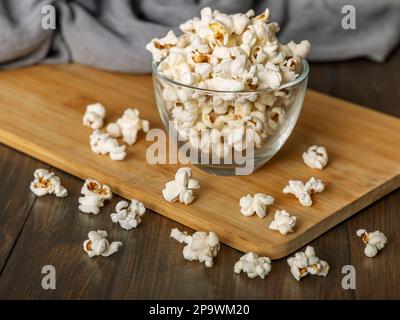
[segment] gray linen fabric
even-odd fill
[[[251,8],[259,12],[269,7],[275,20],[281,24],[280,40],[284,41],[309,39],[313,46],[311,61],[341,60],[357,57],[365,57],[378,62],[384,61],[392,49],[397,45],[400,35],[400,0],[280,0],[141,0],[0,0],[0,69],[18,67],[41,63],[66,63],[72,61],[104,69],[125,72],[145,73],[150,71],[151,56],[144,48],[147,42],[154,37],[163,36],[168,30],[173,29],[178,32],[178,25],[190,17],[198,16],[201,8],[208,6],[226,13],[244,12]],[[40,26],[43,16],[42,7],[49,4],[56,8],[57,26],[56,30],[45,30]],[[349,4],[356,8],[356,30],[343,30],[341,23],[343,16],[341,12],[342,7]]]

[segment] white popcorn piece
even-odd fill
[[[249,193],[247,196],[243,196],[240,200],[241,213],[245,216],[252,216],[255,212],[259,218],[262,218],[266,216],[267,206],[271,205],[274,203],[274,199],[272,196],[261,193],[258,193],[253,195],[252,197]]]
[[[183,250],[183,255],[185,259],[192,261],[197,260],[202,263],[204,262],[206,267],[213,267],[213,260],[217,255],[220,248],[220,244],[219,239],[216,233],[212,232],[208,232],[198,231],[192,234],[191,236],[184,232],[179,231],[177,228],[171,230],[170,237],[176,240],[181,243],[185,243],[186,245]]]
[[[314,146],[309,147],[307,151],[303,153],[303,155],[302,156],[305,164],[312,168],[322,170],[327,164],[328,160],[328,156],[326,148],[322,146],[312,145]]]
[[[305,252],[300,252],[296,253],[294,257],[287,259],[287,262],[290,268],[291,273],[296,280],[299,281],[304,277],[308,275],[308,274],[322,276],[326,277],[329,271],[329,264],[325,261],[320,259],[316,256],[314,248],[308,245]]]
[[[250,252],[241,257],[234,265],[234,272],[238,274],[242,272],[246,273],[248,277],[252,279],[258,276],[263,279],[268,275],[271,270],[271,262],[270,258],[266,257],[259,257],[256,253]]]
[[[285,235],[294,231],[295,224],[297,219],[296,216],[291,216],[287,211],[283,210],[276,210],[276,212],[274,216],[274,220],[270,223],[269,228],[269,229],[273,230],[278,231],[282,234]]]
[[[272,107],[271,110],[266,113],[267,118],[268,132],[272,133],[279,128],[280,125],[282,125],[285,119],[285,111],[283,108],[279,107]]]
[[[311,49],[311,45],[309,41],[305,40],[304,40],[297,44],[292,41],[287,44],[287,45],[290,49],[291,50],[294,57],[299,58],[303,58],[307,57],[310,53]]]
[[[189,20],[180,26],[184,34],[178,37],[171,31],[162,39],[153,39],[146,47],[152,54],[155,61],[160,62],[159,71],[176,81],[195,86],[199,86],[199,80],[205,80],[209,74],[208,69],[204,64],[196,73],[195,64],[204,63],[217,67],[221,67],[235,61],[241,53],[245,58],[244,69],[239,78],[243,77],[251,68],[256,66],[261,69],[259,74],[263,81],[259,81],[259,89],[270,88],[277,88],[281,85],[284,78],[295,78],[291,76],[282,77],[282,73],[286,71],[288,59],[299,62],[307,56],[310,50],[310,45],[308,41],[303,41],[298,44],[291,42],[287,45],[280,44],[276,36],[279,26],[275,23],[269,23],[270,14],[268,9],[252,20],[252,10],[244,14],[239,13],[231,15],[223,14],[217,10],[213,11],[209,8],[205,8],[200,11],[200,16]],[[225,80],[236,80],[238,74],[226,72],[224,76]],[[290,70],[297,73],[297,70]],[[200,73],[200,77],[195,76]],[[232,88],[228,90],[236,90]]]
[[[84,196],[79,198],[79,210],[84,213],[91,213],[96,215],[100,212],[100,208],[104,205],[104,201],[112,199],[112,193],[110,189],[107,185],[102,185],[97,181],[93,179],[86,179],[81,191]]]
[[[316,179],[312,176],[305,184],[301,181],[297,180],[289,180],[288,185],[282,191],[287,194],[289,193],[294,195],[299,201],[301,205],[308,207],[312,206],[312,201],[311,194],[321,192],[325,189],[325,185],[322,180]]]
[[[170,202],[174,202],[178,200],[186,205],[187,205],[193,202],[195,198],[193,190],[200,188],[198,181],[192,178],[192,173],[191,168],[185,167],[177,170],[175,175],[175,179],[167,183],[166,183],[165,187],[162,192],[163,195],[166,201]]]
[[[66,197],[68,194],[67,189],[61,185],[61,181],[59,177],[55,175],[56,174],[45,169],[36,169],[34,173],[34,179],[30,185],[30,189],[36,196],[40,197],[49,194],[53,194],[57,197]]]
[[[149,121],[140,119],[140,113],[138,109],[127,108],[124,112],[123,116],[114,123],[110,123],[107,127],[107,131],[111,137],[116,138],[123,137],[123,141],[129,145],[132,145],[136,142],[137,138],[138,131],[142,130],[147,133],[150,129]]]
[[[385,235],[381,232],[380,231],[376,231],[368,233],[365,229],[359,229],[356,233],[359,238],[360,236],[363,242],[364,242],[366,246],[364,250],[365,255],[368,257],[375,257],[379,251],[383,249],[387,243],[387,239]]]
[[[83,242],[83,248],[90,258],[97,256],[102,256],[107,257],[118,251],[119,247],[123,246],[121,242],[114,241],[110,245],[107,239],[107,232],[102,230],[98,230],[96,231],[90,231],[88,234],[88,239]]]
[[[143,216],[146,210],[145,206],[140,202],[132,198],[130,205],[127,201],[121,201],[117,203],[116,208],[116,212],[111,214],[111,218],[114,223],[119,223],[122,228],[126,230],[131,230],[129,229],[136,228],[141,222],[141,216]]]
[[[90,136],[90,144],[91,148],[94,153],[103,155],[108,154],[111,160],[115,160],[117,161],[125,159],[126,153],[126,145],[119,145],[117,139],[113,138],[107,133],[102,132],[96,129]]]
[[[87,105],[85,113],[83,117],[83,125],[89,127],[93,129],[98,129],[102,127],[103,123],[106,113],[105,107],[101,104],[100,103],[97,103],[93,104]]]

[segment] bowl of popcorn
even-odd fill
[[[219,175],[249,174],[262,166],[276,154],[284,144],[292,132],[299,116],[303,103],[307,85],[309,66],[305,59],[310,51],[310,43],[306,40],[297,44],[292,41],[287,44],[280,43],[276,36],[280,25],[270,21],[270,14],[268,9],[257,17],[252,9],[244,14],[227,15],[204,7],[199,16],[189,20],[180,25],[183,34],[177,37],[172,30],[163,38],[155,38],[145,47],[153,54],[153,85],[158,109],[163,123],[169,134],[170,139],[175,138],[182,152],[195,164],[205,171]]]

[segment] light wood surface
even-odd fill
[[[81,121],[87,103],[99,101],[108,107],[107,121],[113,121],[129,106],[140,108],[143,117],[150,120],[153,128],[162,126],[154,102],[150,77],[113,74],[73,65],[69,66],[43,66],[0,73],[0,138],[1,142],[81,178],[92,177],[110,185],[114,192],[128,198],[135,198],[143,201],[148,208],[197,230],[215,230],[223,242],[242,251],[253,251],[276,259],[289,254],[394,189],[400,186],[400,120],[389,116],[311,91],[307,95],[303,110],[294,132],[282,150],[266,165],[251,176],[243,177],[213,177],[194,168],[194,177],[200,181],[201,187],[193,204],[186,206],[179,203],[170,204],[163,200],[161,193],[165,183],[173,178],[177,165],[151,165],[146,162],[145,151],[150,142],[145,141],[144,135],[140,136],[138,143],[128,149],[127,159],[122,162],[113,162],[106,156],[96,155],[90,151],[89,141],[90,129],[82,126]],[[303,208],[294,197],[281,193],[289,178],[305,180],[312,176],[320,178],[326,182],[327,190],[314,196],[314,205],[310,208]],[[243,194],[262,192],[275,196],[276,202],[265,219],[240,215],[238,201]],[[327,147],[331,161],[324,171],[313,170],[302,163],[301,154],[310,144],[321,144]],[[299,217],[296,233],[284,236],[267,228],[275,209],[284,209]],[[79,190],[68,190],[73,194],[79,194]],[[101,214],[105,215],[111,213],[103,210]]]

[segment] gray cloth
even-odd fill
[[[187,19],[198,15],[201,8],[208,6],[226,13],[244,12],[251,8],[260,13],[264,8],[269,7],[274,20],[280,23],[281,29],[279,37],[284,42],[292,40],[299,41],[307,38],[313,45],[311,61],[341,60],[357,57],[366,57],[375,61],[383,61],[397,44],[400,37],[400,1],[396,0],[247,0],[141,0],[0,0],[0,69],[24,66],[40,63],[66,63],[72,61],[103,69],[126,72],[145,73],[150,71],[151,55],[145,49],[145,45],[154,37],[162,36],[170,29],[178,30],[177,26]],[[44,30],[41,26],[43,16],[42,7],[48,4],[54,5],[57,12],[57,30]],[[356,9],[356,30],[343,30],[341,23],[343,16],[341,12],[342,6],[352,4]]]

